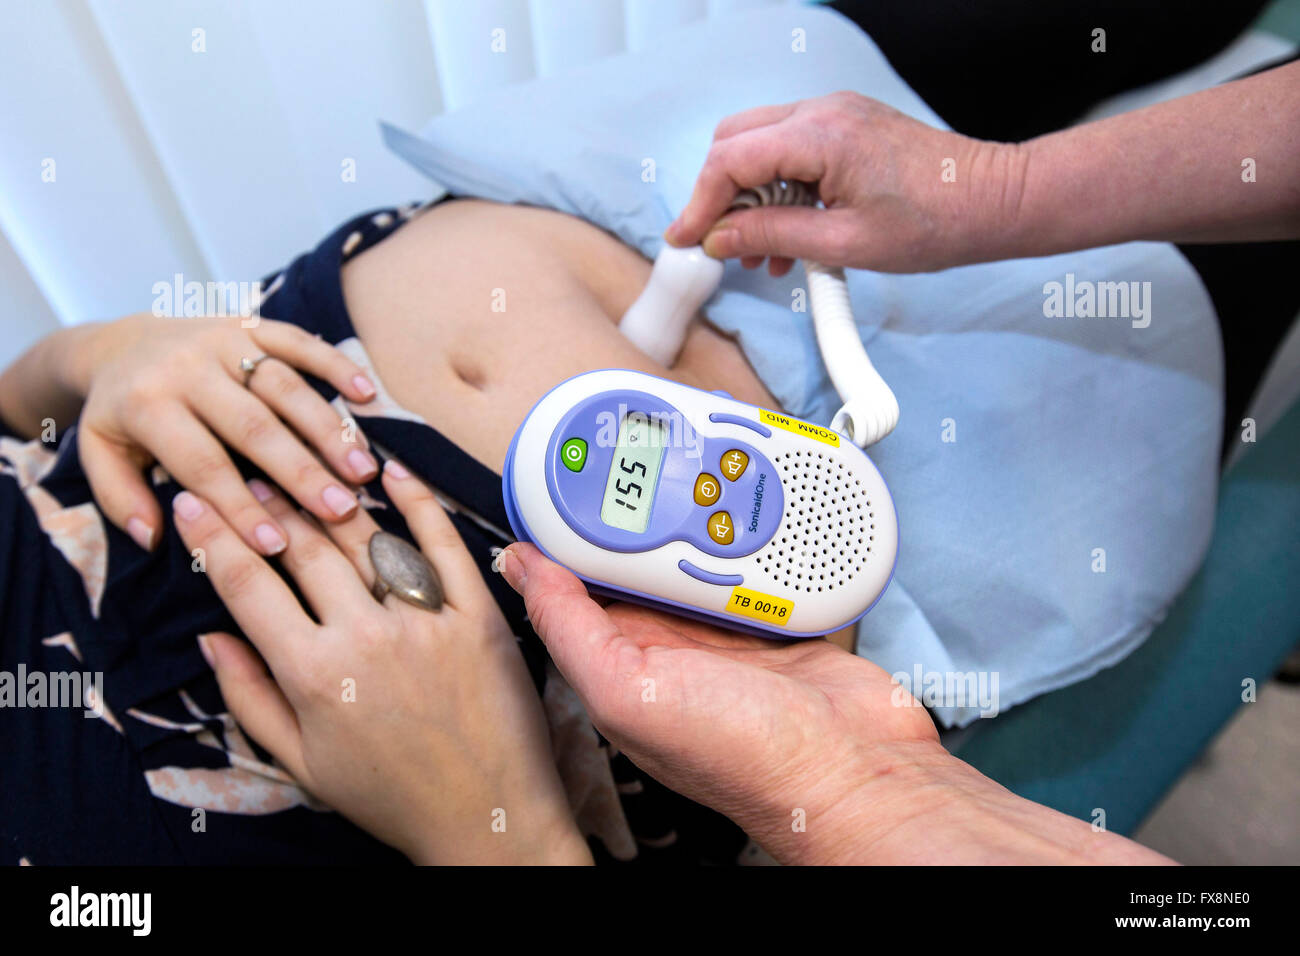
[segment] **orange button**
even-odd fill
[[[720,494],[720,487],[717,478],[707,473],[702,473],[697,478],[694,488],[694,500],[697,505],[706,506],[711,505],[716,502]]]
[[[720,460],[720,467],[725,478],[732,481],[736,480],[745,472],[749,459],[746,453],[738,449],[732,449],[724,454]]]
[[[717,544],[728,545],[733,542],[733,529],[731,516],[725,511],[720,511],[713,514],[710,518],[708,524],[711,539]]]

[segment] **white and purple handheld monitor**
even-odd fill
[[[594,591],[772,638],[804,638],[828,634],[856,621],[870,609],[886,588],[894,567],[898,541],[896,512],[882,477],[863,451],[834,431],[735,400],[724,393],[707,392],[636,371],[613,369],[581,374],[555,387],[536,404],[516,433],[506,459],[503,478],[505,504],[513,532],[577,574]]]

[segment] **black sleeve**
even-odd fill
[[[904,80],[956,131],[979,138],[1016,143],[1072,124],[1091,106],[1108,97],[1185,71],[1225,48],[1251,24],[1269,0],[1183,0],[1175,5],[1165,0],[836,0],[828,5],[855,21],[873,40]],[[1095,29],[1105,30],[1105,52],[1093,52]]]

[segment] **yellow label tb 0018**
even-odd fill
[[[731,593],[726,609],[730,613],[779,626],[786,626],[794,607],[794,602],[766,594],[737,586]]]

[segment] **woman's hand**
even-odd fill
[[[308,511],[326,521],[338,521],[356,510],[356,496],[328,470],[354,483],[372,479],[378,467],[358,429],[346,427],[337,412],[297,374],[299,369],[329,383],[351,401],[367,402],[376,389],[358,366],[331,345],[290,324],[259,318],[253,326],[238,318],[160,318],[140,314],[90,329],[70,363],[72,387],[85,397],[79,421],[78,448],[83,468],[103,514],[147,550],[156,544],[162,516],[141,471],[156,460],[178,483],[208,500],[248,544],[264,554],[276,554],[286,545],[285,529],[249,491],[222,444],[243,454],[285,489]],[[241,359],[267,356],[244,382]]]
[[[844,92],[796,103],[755,108],[722,120],[689,203],[664,236],[675,247],[703,243],[706,253],[717,258],[740,257],[747,267],[754,267],[770,256],[774,276],[788,271],[793,258],[807,258],[824,264],[896,272],[922,272],[998,257],[999,239],[1015,223],[1025,161],[1017,145],[985,142],[927,126],[879,102],[854,93]],[[726,213],[737,192],[779,179],[794,179],[816,184],[825,209],[806,207],[769,207]]]
[[[309,617],[284,581],[201,499],[184,491],[174,500],[175,523],[187,547],[206,549],[208,573],[216,590],[257,651],[230,635],[208,635],[201,641],[231,712],[241,725],[313,794],[419,863],[588,863],[591,855],[573,820],[553,759],[542,708],[510,630],[440,504],[419,480],[390,460],[383,476],[384,487],[442,580],[446,602],[437,613],[417,608],[389,595],[381,605],[372,595],[368,542],[377,526],[363,510],[347,521],[321,529],[258,481],[249,486],[289,535],[281,560],[317,618]]]

